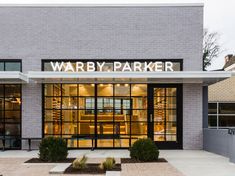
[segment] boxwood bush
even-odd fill
[[[54,162],[66,159],[67,155],[68,155],[68,151],[67,147],[66,142],[64,139],[55,137],[47,137],[42,140],[39,146],[39,158],[44,161],[53,162]]]
[[[136,141],[134,143],[130,149],[130,154],[131,158],[141,161],[151,161],[158,160],[159,155],[159,151],[157,147],[154,142],[150,139],[148,138],[144,138],[146,139],[139,139]]]

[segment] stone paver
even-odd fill
[[[49,176],[56,175],[54,174],[49,174],[49,171],[56,167],[59,164],[57,164],[51,165],[53,164],[48,165],[42,164],[43,165],[37,164],[38,165],[32,164],[33,165],[27,164],[28,165],[22,164],[29,158],[0,158],[0,173],[4,176]],[[167,163],[150,163],[148,164],[123,164],[122,167],[121,176],[154,176],[183,176],[179,171],[169,164]],[[56,174],[57,175],[69,176],[69,174]],[[92,176],[87,174],[83,176]],[[102,176],[100,175],[95,175],[98,176]],[[105,175],[104,173],[103,176]]]
[[[45,164],[41,165],[37,164],[39,165],[23,165],[23,163],[30,158],[0,158],[0,176],[1,174],[4,176],[71,176],[71,174],[49,174],[49,171],[57,165],[46,165]],[[81,176],[93,176],[91,175],[85,174],[87,175],[78,175]],[[105,176],[103,175],[94,175],[97,176]]]
[[[49,171],[50,174],[63,174],[68,167],[69,167],[71,163],[60,163],[58,164]]]
[[[181,173],[171,165],[168,163],[137,163],[135,164],[122,164],[122,169],[121,176],[183,176],[183,174]]]
[[[119,171],[107,171],[105,176],[120,176],[121,174],[121,172]]]

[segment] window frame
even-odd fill
[[[220,117],[226,117],[235,116],[235,113],[219,113],[221,112],[220,107],[221,104],[235,104],[235,102],[208,102],[208,107],[211,104],[216,104],[216,113],[209,113],[208,111],[208,128],[215,128],[219,129],[224,128],[228,128],[235,127],[235,126],[229,126],[231,125],[224,126],[220,126]],[[214,126],[210,126],[209,121],[210,121],[209,119],[210,115],[212,117],[216,117],[216,125]]]
[[[20,59],[0,59],[0,63],[3,63],[4,67],[4,70],[2,71],[7,71],[6,68],[6,63],[16,62],[20,63],[20,70],[15,70],[18,71],[22,72],[22,60]]]
[[[14,138],[17,140],[17,138],[21,138],[22,136],[22,85],[20,84],[1,84],[3,87],[3,96],[0,97],[3,98],[3,109],[1,110],[3,114],[3,121],[2,121],[4,132],[2,136],[5,138],[7,136]],[[19,97],[17,96],[18,97],[12,96],[15,98],[20,98],[21,104],[19,109],[10,110],[6,110],[5,105],[5,98],[9,98],[9,96],[6,96],[6,92],[5,89],[6,85],[15,85],[19,86],[19,93],[20,93]],[[6,124],[14,124],[19,125],[19,135],[6,135]],[[6,122],[6,117],[5,117],[6,112],[10,112],[11,111],[19,111],[19,121],[17,122]],[[22,60],[20,59],[0,59],[0,62],[3,63],[4,67],[4,71],[9,72],[7,71],[6,70],[6,63],[17,62],[20,64],[20,70],[16,70],[22,72]],[[19,146],[20,147],[14,147],[10,148],[6,147],[6,149],[13,149],[13,150],[17,149],[21,149],[21,140]]]

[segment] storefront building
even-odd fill
[[[1,40],[0,51],[0,78],[1,138],[5,138],[5,147],[12,149],[23,149],[28,145],[23,139],[34,138],[43,138],[49,136],[63,137],[67,140],[68,148],[128,148],[136,139],[149,137],[153,139],[159,148],[168,149],[202,149],[202,139],[203,115],[207,115],[203,106],[209,102],[202,96],[206,93],[208,85],[230,77],[231,73],[221,72],[202,72],[203,4],[163,4],[151,6],[77,6],[73,7],[65,6],[0,7],[0,36]]]

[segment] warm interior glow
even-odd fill
[[[147,84],[97,84],[97,97],[95,97],[95,86],[91,84],[63,84],[62,86],[59,84],[49,84],[45,86],[45,108],[44,131],[45,135],[60,135],[71,139],[68,145],[71,147],[91,147],[91,140],[76,140],[71,138],[77,135],[95,135],[93,134],[110,136],[110,139],[98,139],[97,143],[98,147],[129,147],[129,141],[130,139],[132,144],[136,139],[147,137],[148,130],[147,127]],[[154,141],[172,141],[176,140],[176,88],[156,88],[154,91]],[[97,107],[97,115],[95,115],[95,107]],[[95,124],[97,124],[96,131],[95,133]]]

